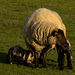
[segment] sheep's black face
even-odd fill
[[[64,35],[64,32],[62,30],[58,29],[54,31],[52,32],[54,33],[52,33],[55,38],[56,36],[56,44],[57,44],[63,48],[65,50],[69,50],[69,44],[68,44],[66,39]]]

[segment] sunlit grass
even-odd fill
[[[39,75],[37,74],[42,75],[75,75],[75,58],[74,60],[75,56],[75,28],[74,23],[75,25],[75,9],[74,11],[75,4],[74,0],[65,0],[67,1],[63,0],[0,0],[0,75],[11,75],[9,74],[14,75]],[[56,50],[53,50],[48,53],[47,58],[47,68],[46,70],[39,68],[41,69],[34,69],[34,64],[31,64],[28,66],[13,64],[11,65],[6,63],[6,59],[5,59],[7,55],[8,51],[9,48],[15,45],[19,45],[26,49],[27,49],[27,48],[24,42],[23,35],[22,31],[24,22],[27,16],[35,10],[39,8],[41,8],[42,7],[47,8],[57,12],[60,15],[62,19],[64,24],[65,24],[67,32],[67,39],[71,42],[72,48],[72,53],[74,58],[73,58],[72,62],[73,66],[73,70],[69,70],[67,67],[67,64],[65,60],[65,69],[62,71],[61,72],[58,68],[57,58],[57,54]],[[41,65],[39,66],[41,67]]]

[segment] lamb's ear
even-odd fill
[[[56,30],[55,28],[52,32],[52,34],[54,37],[58,35],[58,30],[60,30],[56,28]]]

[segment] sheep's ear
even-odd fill
[[[58,34],[58,30],[60,29],[54,29],[52,32],[53,37],[54,36],[57,36]]]
[[[54,36],[57,36],[61,34],[62,35],[64,36],[64,34],[63,30],[59,29],[54,29],[52,32],[53,37]]]
[[[64,33],[63,30],[59,29],[58,32],[58,33],[63,35],[64,37]]]

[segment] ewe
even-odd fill
[[[39,66],[39,58],[41,53],[43,57],[43,63],[42,67],[45,68],[46,68],[46,58],[48,51],[52,49],[56,46],[57,47],[58,57],[58,61],[60,69],[63,69],[64,67],[64,53],[65,53],[67,54],[68,66],[71,70],[72,68],[71,60],[70,56],[71,58],[71,53],[69,49],[70,49],[69,45],[71,44],[68,42],[67,43],[66,34],[66,30],[65,26],[62,21],[60,17],[56,12],[49,10],[45,8],[40,8],[36,10],[27,17],[24,24],[23,31],[23,35],[25,42],[28,47],[29,48],[34,52],[35,58],[35,68],[38,68]]]

